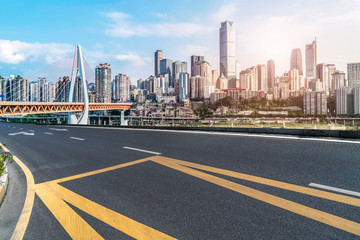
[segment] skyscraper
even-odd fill
[[[235,43],[235,30],[234,23],[232,22],[226,21],[221,23],[221,27],[219,31],[220,33],[220,75],[223,74],[229,80],[235,80],[236,68],[236,62],[235,57],[236,59],[235,50],[236,52]]]
[[[130,77],[124,74],[119,74],[117,75],[116,75],[114,80],[115,84],[114,90],[115,92],[114,97],[115,95],[115,102],[126,102],[130,100],[130,86],[131,84]]]
[[[195,76],[196,75],[195,72],[195,66],[197,62],[202,62],[200,61],[204,60],[204,56],[198,56],[192,55],[191,58],[191,76]]]
[[[189,86],[190,88],[190,83],[189,74],[186,72],[181,72],[179,75],[179,101],[186,101],[190,96],[190,91]]]
[[[290,70],[295,68],[296,69],[299,71],[299,75],[303,75],[302,57],[301,50],[298,48],[292,50],[290,64]]]
[[[360,63],[349,63],[347,64],[348,82],[348,86],[351,87],[360,87]]]
[[[174,87],[174,83],[172,77],[172,68],[173,70],[172,64],[172,60],[168,59],[162,59],[160,62],[160,74],[163,75],[168,75],[169,83],[168,81],[169,87]]]
[[[306,77],[312,78],[316,78],[317,74],[316,75],[317,57],[317,46],[316,37],[315,40],[310,44],[306,44],[306,53],[305,51],[306,59]]]
[[[112,88],[111,79],[111,71],[110,64],[104,63],[105,64],[100,64],[96,67],[95,72],[95,77],[96,97],[96,102],[101,103],[110,103],[111,101],[111,86]]]
[[[275,65],[274,60],[271,60],[271,59],[267,61],[267,71],[268,87],[269,89],[274,87],[275,83]]]
[[[264,65],[257,65],[257,67],[256,67],[258,72],[257,77],[258,75],[258,90],[261,91],[267,91],[268,89],[267,77],[266,72],[266,66]]]
[[[161,50],[157,50],[155,53],[155,76],[158,76],[160,73],[160,61],[163,59],[164,55],[163,51]]]

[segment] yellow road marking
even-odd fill
[[[312,219],[340,229],[360,236],[360,224],[343,218],[302,205],[288,200],[265,193],[227,180],[190,168],[179,164],[175,161],[169,158],[157,156],[155,157],[151,157],[153,161],[157,163],[179,171],[204,180],[220,186],[242,194],[259,200],[281,208]]]
[[[179,160],[171,159],[177,164],[206,171],[228,176],[249,181],[287,190],[304,194],[326,199],[347,204],[355,206],[360,208],[360,199],[324,191],[306,187],[296,185],[278,181],[259,177],[227,170],[217,168]]]
[[[54,185],[44,183],[46,184],[36,184],[36,192],[39,197],[55,217],[67,232],[72,239],[104,239],[84,220],[66,203],[62,199],[58,197],[58,190],[56,187],[57,184],[52,184]]]
[[[35,194],[35,185],[33,176],[31,172],[27,167],[20,159],[15,156],[13,156],[13,160],[18,164],[24,173],[26,177],[27,185],[27,189],[26,196],[23,208],[20,216],[14,231],[12,235],[11,240],[15,240],[22,239],[25,233],[31,214],[33,206]],[[3,148],[5,151],[10,152],[6,147],[1,144],[0,144]]]
[[[64,202],[65,201],[109,225],[122,232],[134,238],[139,239],[176,239],[127,217],[87,199],[55,183],[47,183],[37,184],[37,193],[42,200],[73,239],[102,239],[102,237]]]
[[[144,162],[149,161],[150,158],[146,158],[138,160],[137,160],[130,162],[125,163],[114,166],[101,169],[84,173],[75,175],[68,177],[63,178],[51,181],[49,182],[58,183],[64,182],[68,181],[78,179],[97,174],[106,172],[133,165]]]
[[[87,199],[57,184],[59,183],[89,176],[114,170],[144,162],[150,160],[147,158],[138,160],[98,170],[76,175],[42,183],[36,185],[36,192],[41,199],[67,232],[74,239],[103,239],[94,229],[71,208],[67,203],[69,203],[74,206],[122,232],[137,239],[176,239],[127,217]]]

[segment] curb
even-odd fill
[[[144,129],[162,129],[166,130],[193,131],[218,132],[231,132],[244,133],[267,134],[294,135],[304,137],[325,137],[347,139],[360,139],[360,131],[358,130],[353,131],[347,130],[330,130],[302,129],[264,128],[242,128],[220,127],[181,127],[177,126],[173,127],[169,126],[126,126],[96,125],[81,125],[59,124],[54,125],[61,126],[82,127],[105,128],[121,128]],[[50,126],[55,126],[53,125],[47,125]]]
[[[8,185],[8,167],[6,167],[4,173],[0,178],[0,207],[2,203],[6,193]]]

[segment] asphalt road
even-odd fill
[[[48,126],[8,123],[0,123],[0,141],[29,168],[35,182],[35,198],[30,218],[23,239],[67,239],[94,236],[110,239],[156,238],[199,239],[360,239],[360,197],[355,195],[360,192],[360,142],[323,139],[312,140],[296,137],[226,134],[189,133],[172,131]],[[10,170],[10,184],[8,193],[0,209],[0,238],[9,239],[19,219],[26,194],[26,179],[20,167],[13,163]],[[351,195],[321,189],[310,187],[310,182],[356,192]],[[119,165],[142,159],[127,166]],[[285,183],[293,184],[286,189]],[[319,197],[315,194],[322,194],[327,197]],[[305,187],[297,191],[297,186]],[[98,172],[91,171],[109,168]]]

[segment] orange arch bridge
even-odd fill
[[[0,105],[0,116],[8,116],[21,115],[34,114],[57,113],[82,112],[84,107],[84,103],[71,103],[61,102],[63,103],[57,102],[53,103],[41,102],[2,102]],[[89,103],[89,111],[106,110],[127,110],[131,108],[132,103]]]

